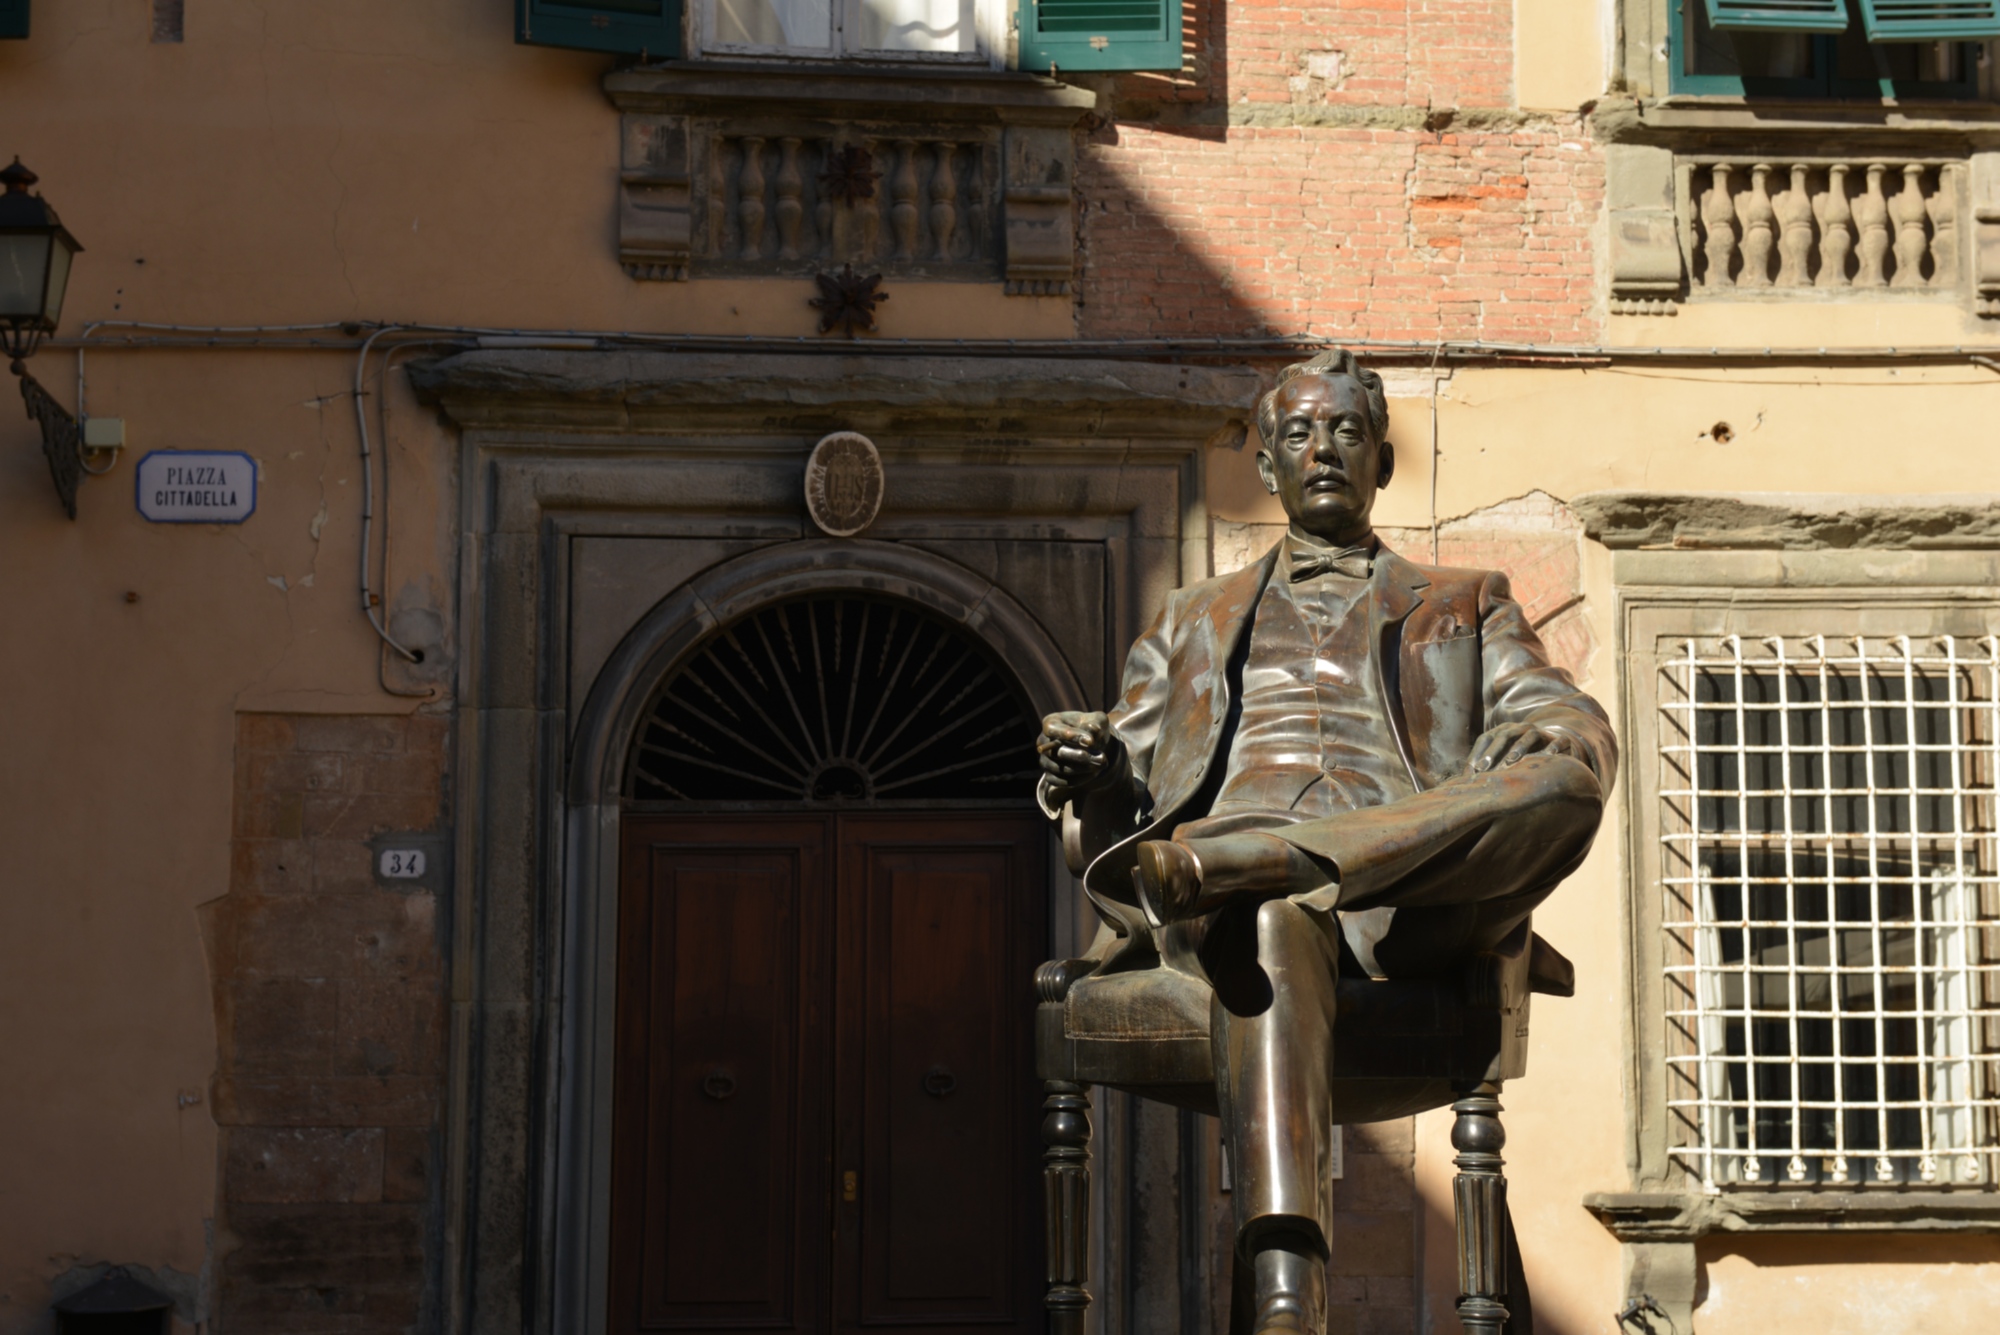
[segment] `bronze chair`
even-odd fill
[[[1499,1095],[1502,1083],[1525,1072],[1530,994],[1573,995],[1573,966],[1523,924],[1496,950],[1475,955],[1460,978],[1391,981],[1369,978],[1344,952],[1332,1073],[1336,1123],[1354,1124],[1395,1119],[1449,1104],[1457,1115],[1452,1132],[1461,1322],[1470,1335],[1532,1335],[1532,1310],[1507,1208]],[[1095,959],[1052,960],[1037,969],[1036,1061],[1046,1092],[1044,1135],[1050,1328],[1053,1335],[1083,1335],[1088,1304],[1089,1086],[1099,1085],[1211,1115],[1218,1113],[1209,1032],[1211,988],[1205,979],[1161,963],[1149,968],[1100,974]],[[1231,1335],[1248,1335],[1247,1267],[1237,1265]],[[1080,874],[1074,838],[1065,840],[1075,874]]]

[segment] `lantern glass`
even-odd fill
[[[0,321],[17,327],[41,325],[46,313],[47,296],[50,286],[52,252],[62,252],[62,277],[66,282],[69,257],[65,248],[55,243],[55,237],[48,231],[0,233]],[[59,311],[61,297],[58,291],[54,301]]]
[[[41,317],[44,329],[52,333],[59,323],[75,246],[66,232],[59,230],[51,239],[47,277],[42,304]]]

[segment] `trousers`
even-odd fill
[[[1176,834],[1209,868],[1246,879],[1210,918],[1199,951],[1215,990],[1210,1019],[1219,1099],[1230,1155],[1238,1246],[1245,1255],[1269,1245],[1328,1256],[1331,1231],[1332,1104],[1328,1076],[1334,1044],[1342,915],[1372,915],[1381,926],[1370,944],[1378,971],[1389,977],[1444,975],[1509,935],[1586,856],[1601,816],[1602,790],[1592,770],[1567,755],[1531,755],[1501,770],[1466,776],[1398,801],[1304,822],[1275,811],[1267,823],[1230,817],[1233,833],[1213,837],[1214,826],[1184,826]],[[1306,858],[1279,864],[1203,856],[1260,825]]]

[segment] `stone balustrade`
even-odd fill
[[[717,133],[706,146],[711,188],[704,193],[703,234],[697,252],[712,272],[785,272],[849,263],[888,270],[954,276],[961,270],[998,271],[995,249],[1000,161],[997,138],[889,138]]]
[[[2000,316],[2000,152],[1975,152],[1965,156],[1678,153],[1656,146],[1620,144],[1609,151],[1611,314],[1672,315],[1688,300],[1945,300],[1968,303],[1979,316]]]
[[[1704,292],[1782,290],[1877,289],[1958,295],[1964,243],[1964,208],[1960,166],[1952,162],[1859,160],[1774,162],[1684,159],[1679,166],[1686,186],[1680,196],[1692,286]]]
[[[614,71],[605,86],[623,115],[617,259],[634,280],[674,282],[704,277],[804,277],[838,271],[845,264],[893,280],[999,282],[1010,296],[1062,295],[1069,291],[1074,269],[1074,126],[1095,102],[1086,91],[1027,82],[1008,72],[954,69],[916,80],[907,72],[833,71],[805,79],[754,67],[689,67]]]

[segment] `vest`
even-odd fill
[[[1386,804],[1416,792],[1392,729],[1371,631],[1367,581],[1330,572],[1294,585],[1280,568],[1269,582],[1256,610],[1241,681],[1241,711],[1212,818],[1253,811],[1292,813],[1292,819],[1316,819],[1349,810]]]

